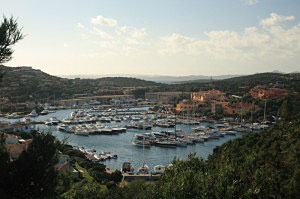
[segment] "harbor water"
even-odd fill
[[[171,163],[174,158],[186,159],[190,153],[195,152],[200,157],[205,159],[212,153],[214,148],[224,143],[229,140],[242,136],[241,132],[234,136],[227,135],[218,139],[212,139],[203,143],[198,143],[184,147],[168,148],[153,146],[149,148],[138,147],[133,145],[132,141],[134,134],[139,134],[147,132],[166,130],[166,128],[155,127],[150,130],[127,129],[127,133],[122,133],[115,135],[98,135],[82,136],[59,131],[58,131],[56,126],[37,125],[36,128],[41,131],[46,132],[50,132],[60,140],[67,139],[68,144],[83,147],[86,149],[94,149],[98,152],[111,152],[118,155],[118,158],[101,162],[110,168],[119,169],[122,167],[123,162],[128,161],[134,166],[135,170],[145,161],[152,172],[155,165],[167,165]],[[68,117],[73,110],[58,110],[57,112],[46,115],[42,115],[31,119],[34,121],[45,121],[52,117],[55,117],[60,120]],[[191,133],[193,127],[196,127],[192,125],[177,124],[177,129],[181,129],[185,133]],[[123,121],[118,123],[112,122],[104,125],[123,125],[127,124]],[[17,121],[16,119],[12,119],[0,118],[0,122],[2,120],[12,122]],[[203,122],[199,125],[207,126],[210,123]],[[175,130],[174,129],[167,129],[169,130]]]

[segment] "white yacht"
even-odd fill
[[[144,162],[141,167],[140,166],[137,173],[140,174],[148,174],[149,172],[149,166]]]
[[[154,166],[154,173],[157,174],[161,174],[165,172],[165,166],[161,165],[158,165]]]
[[[38,113],[37,115],[36,110],[31,110],[33,111],[29,114],[27,115],[30,117],[38,117]]]

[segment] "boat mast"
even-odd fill
[[[175,139],[176,137],[176,108],[175,111],[175,127],[174,125],[175,133]]]
[[[265,99],[264,113],[264,122],[266,122],[266,108],[267,100]]]

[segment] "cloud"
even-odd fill
[[[142,28],[124,25],[119,25],[117,21],[113,19],[101,16],[97,16],[90,19],[90,25],[85,26],[79,23],[77,25],[82,35],[85,35],[84,39],[85,39],[87,43],[95,45],[93,46],[94,52],[90,52],[93,56],[102,55],[105,53],[106,56],[115,55],[117,54],[126,56],[139,54],[146,45],[147,47],[147,33],[145,28]],[[106,26],[104,27],[99,27],[98,25]]]
[[[174,53],[187,52],[191,47],[194,42],[195,39],[182,35],[178,33],[174,33],[169,36],[162,37],[161,40],[166,44],[166,48],[160,50],[160,53],[165,54]]]
[[[116,24],[118,24],[116,20],[111,18],[106,18],[102,16],[96,16],[95,18],[91,18],[90,22],[95,25],[99,25],[106,26],[114,27],[118,25]]]
[[[249,6],[259,3],[259,0],[243,0],[243,2],[247,5],[251,5]]]
[[[91,33],[98,35],[103,39],[113,39],[113,36],[112,36],[106,32],[103,31],[98,28],[94,27],[93,28],[91,31]]]
[[[279,15],[276,13],[271,13],[269,18],[264,19],[260,22],[260,26],[261,25],[265,27],[267,26],[278,25],[283,22],[287,21],[291,21],[295,19],[295,17],[293,16],[283,16]]]
[[[259,27],[247,27],[241,32],[227,30],[221,31],[212,31],[204,33],[205,37],[204,39],[199,39],[176,33],[171,34],[161,38],[162,47],[158,52],[165,55],[183,54],[193,56],[203,56],[214,59],[231,60],[237,61],[238,60],[251,60],[271,58],[273,57],[283,59],[288,59],[289,57],[296,56],[300,53],[300,23],[290,28],[284,28],[278,25],[276,26],[272,26],[267,29],[259,29]],[[290,18],[285,18],[285,20],[289,20]],[[273,24],[277,24],[276,20]]]
[[[146,28],[140,28],[125,26],[121,26],[116,29],[116,33],[119,35],[127,35],[133,38],[134,39],[141,39],[147,35],[147,33],[145,29]]]
[[[86,27],[80,23],[77,23],[76,27],[80,29],[84,29]]]

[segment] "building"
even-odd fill
[[[253,104],[255,103],[237,102],[235,103],[230,104],[228,103],[224,103],[223,105],[223,109],[225,113],[230,114],[246,114],[252,111],[254,112],[258,110],[258,107]]]
[[[95,101],[99,102],[101,104],[110,104],[111,100],[120,100],[131,99],[135,97],[132,95],[108,95],[106,96],[97,96],[83,97],[71,99],[61,100],[59,102],[60,105],[65,106],[76,106],[91,105],[95,105]]]
[[[145,93],[145,98],[150,101],[154,101],[162,103],[174,103],[176,99],[183,98],[189,98],[189,97],[191,93],[189,92],[147,92],[149,93]]]
[[[223,92],[218,90],[208,90],[210,91],[205,91],[193,92],[191,96],[191,99],[195,102],[199,103],[204,102],[209,102],[213,100],[218,101],[224,101],[226,98],[226,93]]]
[[[4,134],[5,140],[5,145],[8,152],[11,160],[13,161],[17,159],[21,154],[23,151],[27,150],[29,146],[32,141],[32,139],[29,139],[25,140],[18,136],[11,134]]]
[[[286,89],[276,88],[266,88],[262,86],[256,86],[256,87],[250,90],[249,92],[253,98],[274,98],[281,97],[287,95],[288,91]]]
[[[182,100],[180,103],[176,104],[176,111],[181,112],[190,112],[197,111],[198,109],[198,105],[188,100]]]

